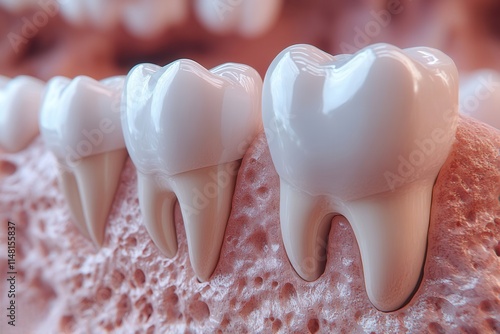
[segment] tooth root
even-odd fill
[[[164,184],[159,184],[168,182],[166,179],[162,181],[156,175],[144,174],[138,171],[138,195],[145,226],[150,236],[157,247],[169,258],[173,258],[177,251],[177,240],[174,219],[174,207],[176,200],[175,194],[170,190],[166,189]]]
[[[422,270],[425,258],[433,182],[429,181],[422,181],[407,185],[392,192],[381,194],[350,202],[348,219],[355,233],[362,259],[365,283],[368,296],[373,305],[383,311],[393,311],[404,305],[416,289]]]
[[[79,191],[79,196],[81,200],[81,206],[90,238],[98,248],[103,244],[105,224],[110,210],[119,181],[122,169],[127,156],[126,148],[112,151],[86,157],[76,162],[76,166],[73,169]]]
[[[326,253],[328,238],[331,222],[334,215],[329,213],[327,201],[322,197],[310,195],[297,189],[281,178],[280,183],[280,219],[282,236],[286,252],[293,267],[300,277],[308,281],[316,280],[324,271],[326,263]]]
[[[240,161],[232,162],[185,172],[172,177],[172,184],[180,204],[185,227],[191,264],[197,276],[200,281],[207,281],[213,272],[217,264],[228,219],[230,214],[232,198],[234,191],[237,171]]]
[[[84,217],[83,210],[81,205],[81,201],[77,183],[75,176],[70,170],[65,170],[61,172],[59,178],[60,182],[59,182],[69,207],[70,211],[77,226],[81,233],[86,237],[90,239]]]

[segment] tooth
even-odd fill
[[[112,77],[99,82],[87,77],[81,76],[72,80],[61,77],[53,78],[48,84],[41,110],[40,123],[41,132],[47,146],[55,155],[61,167],[60,183],[70,209],[79,229],[99,248],[103,244],[105,224],[119,181],[122,168],[127,156],[121,128],[120,113],[121,96],[125,77]]]
[[[367,293],[373,305],[384,312],[400,308],[411,296],[417,286],[424,264],[433,185],[438,173],[448,154],[455,135],[458,116],[458,76],[453,61],[438,50],[427,48],[400,49],[386,44],[375,44],[353,55],[331,56],[309,45],[297,45],[284,50],[272,63],[266,75],[263,91],[263,120],[273,161],[280,177],[281,189],[280,217],[285,248],[292,265],[302,278],[311,281],[319,277],[325,268],[326,245],[332,216],[344,215],[352,226],[360,249]]]
[[[113,0],[106,1],[94,0],[74,0],[70,1],[58,0],[59,4],[58,8],[65,20],[74,25],[83,27],[89,25],[100,29],[107,30],[114,28],[118,23],[120,18],[121,4],[119,1]]]
[[[500,130],[500,73],[493,70],[480,70],[467,75],[461,80],[460,89],[460,110],[462,114],[468,115],[494,127]]]
[[[119,22],[121,6],[122,6],[121,2],[114,0],[103,1],[101,0],[86,0],[85,2],[87,13],[88,19],[94,27],[97,27],[101,29],[108,30],[114,28]]]
[[[74,0],[70,1],[66,0],[57,0],[59,4],[60,12],[63,18],[69,23],[74,25],[83,27],[87,23],[86,6],[86,0]]]
[[[45,87],[45,83],[37,79],[26,76],[19,76],[9,80],[5,77],[2,78],[0,85],[0,147],[9,152],[16,152],[25,148],[35,138],[39,131],[38,126],[38,115],[42,97]]]
[[[152,1],[137,1],[129,3],[125,5],[123,15],[124,17],[123,22],[129,32],[138,37],[147,38],[153,37],[161,33],[164,29],[181,22],[187,17],[188,11],[187,2],[184,0],[172,0],[168,1],[162,0],[154,0]]]
[[[19,14],[23,12],[32,8],[35,8],[36,2],[35,0],[1,0],[0,3],[0,7],[2,7],[6,9],[9,13]]]
[[[256,71],[245,65],[225,64],[208,71],[198,64],[189,60],[179,60],[162,68],[149,64],[138,65],[128,74],[125,92],[125,106],[122,110],[122,121],[126,146],[138,171],[139,189],[139,200],[146,227],[156,245],[169,257],[173,257],[177,249],[177,244],[173,219],[173,210],[175,198],[179,201],[187,236],[190,260],[197,277],[203,281],[208,280],[217,263],[230,210],[239,161],[243,157],[246,147],[262,128],[260,109],[262,80]]]
[[[8,83],[11,79],[8,77],[0,75],[0,89],[3,89]]]
[[[194,7],[198,18],[207,29],[217,33],[226,33],[236,31],[241,35],[247,37],[256,37],[263,34],[268,31],[277,20],[281,11],[283,0],[254,0],[250,1],[240,0],[196,0]]]

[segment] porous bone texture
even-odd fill
[[[364,333],[500,333],[500,163],[499,158],[500,132],[478,122],[463,118],[460,122],[454,147],[439,175],[434,190],[426,262],[421,284],[408,304],[396,312],[382,313],[372,306],[365,293],[360,254],[352,231],[346,219],[334,219],[329,238],[326,270],[318,280],[311,282],[302,281],[289,264],[282,242],[279,223],[279,180],[272,163],[264,135],[257,137],[244,158],[238,177],[231,216],[228,223],[218,265],[209,282],[199,284],[189,263],[185,234],[179,207],[174,208],[179,245],[178,253],[172,260],[162,256],[146,232],[138,204],[135,168],[130,160],[126,163],[107,225],[104,246],[98,251],[77,231],[57,182],[57,163],[39,139],[19,155],[1,155],[3,170],[12,174],[0,181],[0,210],[1,214],[0,263],[1,333],[98,333],[112,331],[118,333],[302,333],[307,332]],[[7,326],[6,240],[7,220],[15,221],[17,246],[16,327]]]

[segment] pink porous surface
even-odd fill
[[[328,333],[500,333],[500,132],[472,119],[461,118],[457,134],[457,140],[447,161],[439,174],[434,191],[426,262],[421,284],[410,302],[399,310],[385,314],[373,307],[366,295],[359,252],[352,230],[344,218],[334,220],[329,238],[326,271],[317,281],[306,282],[299,278],[288,262],[281,238],[279,222],[279,180],[273,166],[264,135],[257,137],[244,158],[238,177],[231,216],[228,223],[218,266],[208,282],[199,284],[189,263],[185,233],[178,205],[175,210],[179,249],[173,260],[162,256],[146,232],[138,204],[135,168],[130,160],[126,163],[107,225],[104,246],[98,251],[78,231],[70,216],[65,200],[58,188],[56,162],[39,138],[26,150],[18,154],[0,156],[4,172],[13,173],[0,181],[1,232],[0,237],[0,333],[11,333]],[[6,223],[8,219],[16,223],[16,268],[18,272],[16,290],[16,328],[8,326],[6,318],[7,292]]]

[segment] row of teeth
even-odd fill
[[[189,15],[188,1],[184,0],[87,0],[0,0],[0,6],[14,13],[20,13],[26,10],[34,10],[46,15],[54,16],[59,14],[69,23],[76,26],[86,27],[90,26],[105,30],[112,29],[121,24],[132,34],[138,37],[145,38],[157,35],[170,27],[175,26],[185,21]],[[207,29],[216,33],[235,33],[247,37],[255,37],[264,33],[277,21],[284,0],[195,0],[193,4],[195,13],[200,23]]]
[[[175,200],[179,202],[185,224],[190,260],[196,274],[201,281],[207,281],[216,267],[229,215],[239,165],[248,146],[260,131],[265,131],[274,164],[280,177],[280,216],[283,242],[292,266],[303,279],[313,282],[325,269],[325,251],[332,215],[344,215],[353,227],[361,253],[367,292],[372,303],[381,310],[388,311],[401,307],[416,288],[424,261],[433,185],[454,140],[458,116],[458,75],[453,61],[440,51],[427,48],[400,49],[386,44],[376,44],[353,55],[332,56],[310,45],[298,45],[287,48],[272,62],[264,80],[249,66],[230,63],[208,70],[191,60],[178,60],[164,67],[148,64],[137,65],[128,75],[97,81],[83,76],[72,79],[57,76],[46,84],[30,77],[0,80],[0,103],[3,107],[0,122],[0,144],[5,150],[16,151],[26,147],[36,135],[38,114],[42,137],[61,165],[60,183],[79,229],[98,246],[102,245],[107,217],[128,152],[137,170],[139,199],[145,226],[156,245],[166,256],[173,257],[178,250],[173,214]],[[489,80],[498,83],[498,76]]]

